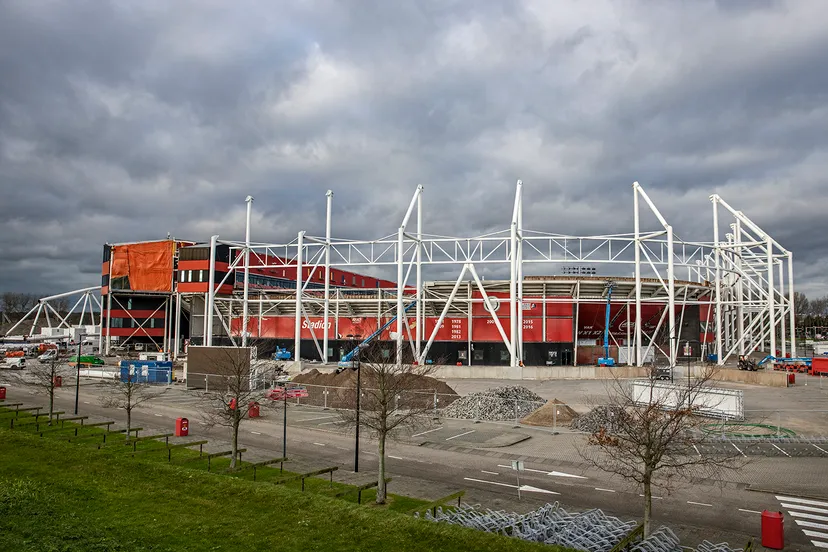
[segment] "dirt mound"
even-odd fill
[[[332,372],[326,373],[313,369],[307,372],[302,373],[291,379],[293,383],[302,384],[308,388],[308,399],[301,399],[301,403],[334,408],[352,408],[355,401],[355,391],[357,374],[355,370],[345,370],[338,374]],[[405,376],[411,380],[405,385],[410,395],[409,400],[416,400],[418,404],[426,399],[433,402],[433,393],[437,392],[440,408],[452,403],[460,396],[446,383],[431,377],[411,374]],[[362,369],[360,385],[364,389],[371,389],[376,387],[373,375],[370,370]],[[403,397],[401,407],[406,403]]]
[[[535,426],[552,427],[555,425],[564,425],[569,423],[578,415],[572,408],[556,399],[547,402],[542,406],[521,420],[522,423]]]

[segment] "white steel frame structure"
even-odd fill
[[[90,325],[98,326],[101,321],[102,303],[98,297],[100,293],[100,287],[89,287],[81,289],[40,298],[34,306],[16,323],[6,332],[8,339],[12,339],[18,327],[22,327],[27,320],[34,314],[28,333],[24,334],[27,339],[36,338],[41,334],[37,333],[37,324],[41,317],[46,320],[46,328],[66,328],[70,330],[73,326],[68,323],[68,318],[80,307],[80,321],[75,327],[84,325],[84,319],[89,315]],[[79,297],[63,317],[50,303],[56,300],[75,296]],[[56,324],[53,325],[50,312],[54,315]],[[96,311],[98,317],[96,323]]]
[[[633,268],[635,285],[612,301],[627,304],[628,355],[640,367],[649,353],[657,348],[674,366],[679,350],[678,335],[684,305],[714,304],[715,348],[719,365],[735,354],[747,354],[763,349],[775,353],[778,338],[784,355],[788,350],[786,338],[789,329],[791,352],[795,351],[792,255],[741,212],[733,209],[717,195],[710,196],[713,210],[713,242],[682,241],[639,183],[633,183],[633,233],[577,236],[526,229],[523,220],[523,183],[518,180],[509,228],[474,237],[450,237],[426,234],[423,224],[423,186],[417,187],[396,233],[374,240],[346,240],[332,237],[333,191],[326,192],[326,236],[312,236],[301,230],[289,244],[250,242],[252,198],[248,195],[245,242],[222,240],[216,235],[211,238],[209,290],[205,297],[204,344],[212,345],[215,317],[236,345],[230,322],[241,306],[241,347],[247,342],[251,319],[277,315],[294,317],[295,352],[300,352],[302,321],[320,315],[329,329],[332,306],[337,320],[343,311],[350,316],[373,312],[377,317],[397,315],[394,338],[399,351],[407,338],[418,361],[424,361],[442,323],[449,314],[471,317],[471,304],[484,303],[509,353],[511,367],[520,366],[524,358],[523,325],[524,290],[533,277],[524,278],[525,266],[597,263],[616,271]],[[330,267],[354,270],[363,267],[396,267],[396,290],[330,289]],[[510,266],[508,283],[510,322],[508,335],[502,326],[487,290],[478,272],[479,266]],[[250,268],[283,268],[296,267],[295,291],[270,291],[251,300],[249,293]],[[605,302],[605,282],[614,276],[561,279],[572,285],[576,329],[578,322],[578,302]],[[459,273],[451,288],[423,281],[423,268],[430,266],[455,266]],[[216,246],[220,243],[230,247],[231,266],[221,283],[214,281]],[[245,272],[242,298],[215,294],[236,269]],[[655,331],[648,335],[641,322],[642,303],[665,306]],[[328,362],[328,331],[324,331],[321,346],[312,327],[311,334],[322,362]],[[732,233],[721,239],[719,216],[722,210],[733,217]],[[315,273],[324,269],[324,292],[307,288]],[[411,301],[416,301],[413,333],[403,312]],[[440,317],[431,335],[423,334],[425,316]],[[659,225],[653,230],[642,230],[642,219],[649,212]],[[670,345],[663,350],[657,337],[663,327]],[[473,298],[472,291],[479,291],[481,298]],[[544,294],[543,302],[556,302]],[[251,255],[258,263],[250,267]],[[410,227],[416,212],[415,229]]]

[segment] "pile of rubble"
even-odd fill
[[[599,406],[592,409],[589,413],[579,416],[572,421],[570,427],[574,430],[589,433],[597,433],[603,430],[608,433],[618,433],[623,425],[624,420],[628,415],[624,410],[618,407]]]
[[[492,421],[505,421],[523,418],[544,404],[547,401],[524,386],[503,386],[476,393],[472,393],[457,400],[443,410],[443,416],[451,418]]]

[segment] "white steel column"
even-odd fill
[[[421,350],[421,344],[423,337],[423,329],[425,310],[422,305],[423,293],[422,268],[422,218],[423,214],[422,199],[422,187],[421,185],[417,206],[417,245],[416,256],[416,298],[415,313],[416,319],[415,336],[416,344],[415,357],[419,359]]]
[[[574,347],[573,356],[573,366],[577,367],[578,365],[577,357],[578,347],[579,314],[580,281],[578,280],[575,285],[574,310],[575,308],[574,317],[574,326],[573,330],[574,340],[573,349]]]
[[[175,342],[173,349],[173,358],[177,360],[178,356],[180,353],[180,340],[181,318],[181,294],[179,291],[176,295],[175,320],[174,338]]]
[[[718,199],[714,196],[713,203],[713,219],[714,243],[715,273],[715,299],[716,303],[715,312],[715,336],[716,344],[717,364],[722,366],[723,362],[722,329],[721,272],[721,252],[719,238]]]
[[[735,242],[737,246],[735,250],[735,260],[737,268],[740,273],[736,287],[736,291],[738,298],[737,308],[738,324],[738,331],[737,338],[739,341],[739,355],[745,355],[745,319],[744,304],[745,300],[744,277],[741,273],[742,271],[742,257],[743,253],[741,245],[742,240],[741,221],[737,218],[734,229],[735,237]]]
[[[674,239],[672,225],[666,226],[667,234],[668,262],[667,272],[668,270],[668,310],[669,335],[670,343],[670,367],[675,366],[677,355],[677,340],[675,320],[675,282],[674,259]]]
[[[294,361],[300,361],[301,337],[302,300],[302,287],[303,255],[304,239],[305,231],[298,232],[297,241],[296,286],[295,308],[294,349]]]
[[[205,307],[205,318],[206,332],[204,342],[205,346],[212,346],[213,322],[213,318],[215,298],[215,278],[216,246],[219,235],[212,235],[210,242],[210,255],[208,269],[208,282],[207,303]]]
[[[766,240],[767,260],[767,277],[768,283],[767,306],[769,317],[770,343],[770,354],[776,356],[776,323],[774,295],[775,291],[774,286],[773,261],[773,244],[769,235]]]
[[[790,334],[791,354],[792,358],[797,356],[796,350],[795,321],[795,296],[794,289],[793,266],[792,252],[787,252],[788,272],[788,277],[789,299],[790,304],[789,317]]]
[[[107,295],[107,334],[105,350],[105,355],[110,355],[111,337],[111,317],[112,295],[111,278],[110,280],[110,286],[108,286]],[[111,274],[111,268],[110,271]]]
[[[162,340],[162,352],[169,352],[168,343],[168,334],[170,311],[170,306],[169,297],[165,297],[164,302],[164,329],[163,327],[164,334]]]
[[[404,228],[402,225],[398,230],[397,259],[397,292],[396,305],[397,316],[396,355],[396,363],[398,371],[402,369],[403,359],[402,360],[404,330],[405,322],[404,318],[406,314],[404,310],[403,294],[404,290],[404,255],[403,251],[404,243]]]
[[[323,324],[323,364],[328,364],[329,332],[330,292],[330,260],[331,238],[332,214],[332,204],[333,192],[329,189],[326,194],[326,233],[325,256],[325,270],[324,301]]]
[[[640,238],[639,197],[637,189],[637,182],[634,183],[634,224],[635,258],[634,266],[635,270],[635,292],[636,314],[635,318],[636,322],[635,332],[636,354],[636,366],[643,366],[642,349],[642,326],[641,321],[642,317],[641,310],[641,275]]]
[[[630,325],[631,321],[630,312],[630,305],[628,301],[626,304],[626,335],[627,357],[627,365],[631,365],[632,356],[631,337],[631,330]]]
[[[780,315],[780,328],[781,350],[781,355],[784,359],[787,353],[786,340],[786,321],[784,309],[785,305],[784,296],[785,298],[784,287],[784,270],[783,261],[779,260],[778,268],[780,301],[779,317]]]
[[[246,348],[247,344],[248,328],[249,272],[250,248],[250,241],[251,219],[253,197],[248,195],[245,200],[247,204],[244,259],[244,268],[243,303],[242,310],[242,333],[241,346]]]
[[[517,322],[517,350],[519,363],[522,364],[525,359],[523,321],[524,316],[523,279],[523,220],[522,187],[521,184],[520,191],[518,213],[518,227],[517,256],[516,260],[517,268],[518,321]]]
[[[510,366],[514,367],[518,366],[518,307],[517,303],[518,299],[517,282],[518,274],[517,245],[518,241],[517,237],[519,205],[522,183],[519,179],[516,188],[512,221],[510,228],[510,331],[509,339],[510,345]]]

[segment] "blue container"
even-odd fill
[[[172,362],[133,360],[123,360],[120,364],[120,378],[123,383],[129,381],[131,375],[131,381],[139,383],[154,383],[167,384],[171,382],[172,370]]]

